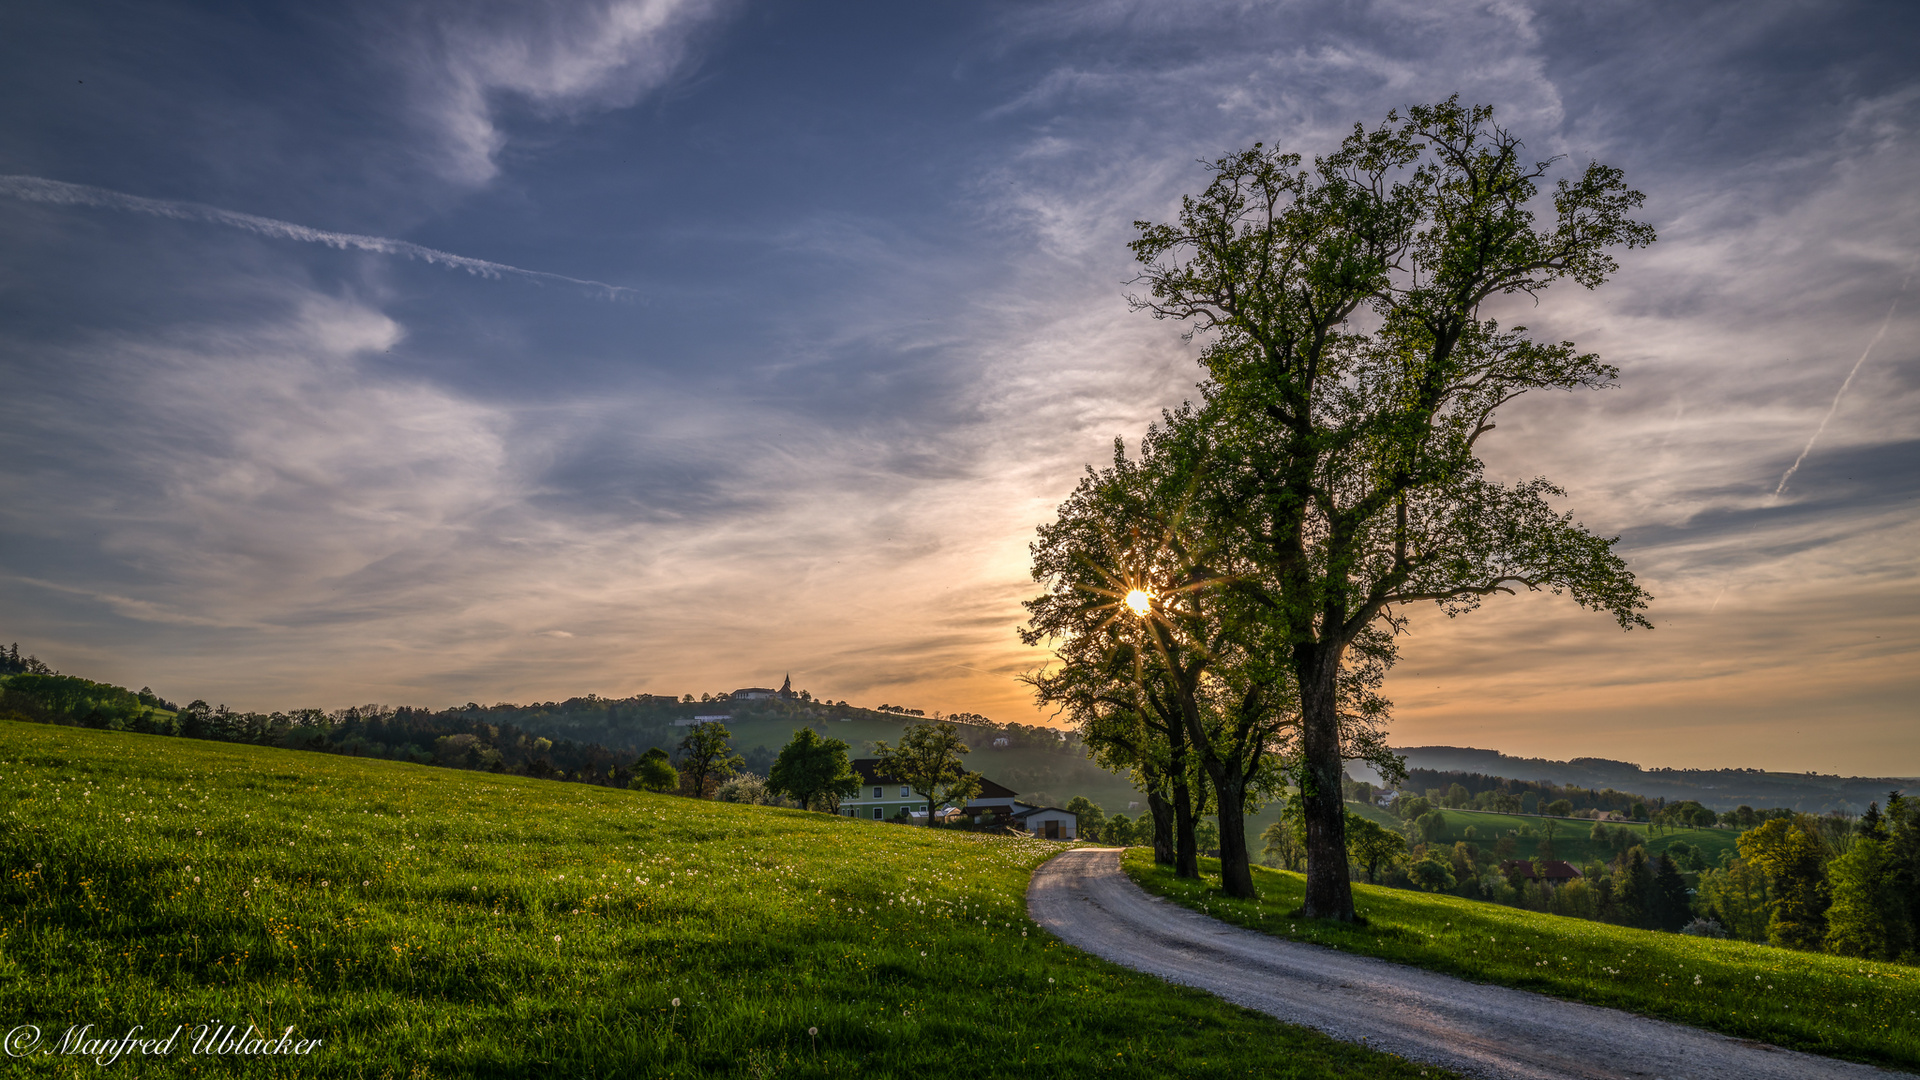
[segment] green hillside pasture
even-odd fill
[[[1150,850],[1132,848],[1123,858],[1128,875],[1150,891],[1226,921],[1282,937],[1401,962],[1472,979],[1648,1015],[1810,1052],[1911,1069],[1920,1067],[1920,969],[1781,949],[1743,942],[1689,937],[1538,913],[1454,897],[1354,884],[1356,906],[1369,924],[1363,927],[1293,917],[1304,898],[1303,875],[1256,867],[1258,902],[1229,898],[1219,890],[1218,863],[1203,859],[1204,882],[1182,881],[1152,862]]]
[[[1524,827],[1532,828],[1536,836],[1518,840],[1514,858],[1533,858],[1548,820],[1556,824],[1554,843],[1557,858],[1581,865],[1591,860],[1611,862],[1616,853],[1611,847],[1593,842],[1590,837],[1594,822],[1589,820],[1442,809],[1447,828],[1441,843],[1449,845],[1464,838],[1464,830],[1472,826],[1476,831],[1475,843],[1489,851],[1500,836]],[[1651,856],[1657,856],[1677,841],[1703,850],[1710,865],[1717,865],[1722,853],[1736,850],[1737,829],[1664,828],[1652,836],[1647,825],[1608,822],[1608,830],[1631,829]],[[1388,820],[1396,820],[1381,810]]]
[[[218,1021],[325,1040],[305,1057],[270,1060],[189,1055],[190,1031],[170,1057],[137,1059],[133,1075],[851,1077],[1137,1076],[1416,1077],[1421,1069],[1078,954],[1024,920],[1023,895],[1032,869],[1059,845],[362,759],[72,728],[0,722],[0,1017],[41,1029],[44,1049],[75,1024],[116,1035],[139,1023],[151,1034]],[[31,1054],[9,1062],[16,1076],[96,1075],[100,1067],[78,1056]]]
[[[1085,795],[1110,813],[1126,813],[1129,801],[1138,801],[1143,809],[1146,801],[1127,776],[1109,772],[1082,755],[1017,745],[999,749],[991,746],[992,730],[962,728],[961,733],[973,751],[964,758],[967,767],[1021,794],[1040,793],[1063,804],[1076,795]],[[870,756],[869,748],[874,739],[897,743],[911,719],[894,721],[857,716],[848,720],[810,720],[799,718],[758,718],[747,716],[726,722],[736,750],[762,746],[778,751],[791,738],[795,729],[810,724],[830,737],[849,743],[852,757]]]

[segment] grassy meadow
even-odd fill
[[[65,727],[0,722],[0,1019],[41,1029],[44,1049],[77,1024],[115,1035],[138,1023],[151,1035],[215,1021],[324,1041],[304,1057],[190,1056],[121,1059],[136,1074],[395,1077],[505,1076],[978,1078],[1003,1076],[1388,1077],[1439,1075],[1084,956],[1052,940],[1023,917],[1029,872],[1059,845],[379,761]],[[15,1076],[97,1075],[101,1066],[76,1055],[31,1053],[8,1062]]]
[[[1231,898],[1220,892],[1217,860],[1203,860],[1201,881],[1182,881],[1152,862],[1151,850],[1138,848],[1127,851],[1122,862],[1131,877],[1150,891],[1223,920],[1286,938],[1401,962],[1467,978],[1625,1010],[1806,1051],[1908,1069],[1920,1068],[1920,969],[1781,949],[1743,942],[1689,937],[1539,913],[1454,897],[1354,884],[1356,904],[1368,925],[1355,926],[1291,917],[1305,899],[1303,875],[1259,867],[1254,870],[1259,902]]]
[[[1587,820],[1447,809],[1441,809],[1447,826],[1441,842],[1448,845],[1466,838],[1465,829],[1474,828],[1476,844],[1489,850],[1500,836],[1527,827],[1537,835],[1519,842],[1514,857],[1532,857],[1548,822],[1555,824],[1555,857],[1580,865],[1590,860],[1610,862],[1618,853],[1608,845],[1595,843],[1590,838],[1594,822]],[[1653,833],[1646,824],[1607,822],[1608,830],[1629,829],[1651,856],[1657,856],[1678,841],[1703,851],[1710,865],[1717,865],[1722,852],[1736,852],[1737,829],[1663,828]],[[1398,822],[1391,814],[1372,807],[1379,820]]]

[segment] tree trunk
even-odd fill
[[[1213,778],[1220,834],[1220,862],[1223,890],[1233,897],[1256,899],[1258,895],[1252,882],[1250,861],[1244,823],[1245,779],[1236,768],[1221,769]]]
[[[1305,646],[1296,655],[1302,704],[1303,807],[1307,836],[1307,877],[1303,916],[1351,922],[1355,917],[1348,866],[1341,781],[1343,768],[1339,735],[1336,682],[1339,665],[1339,650],[1326,646]]]
[[[1159,865],[1174,865],[1176,861],[1174,839],[1173,809],[1171,803],[1155,789],[1147,793],[1148,806],[1153,818],[1153,846],[1155,863]]]
[[[1186,779],[1184,764],[1172,782],[1174,820],[1175,868],[1176,878],[1198,879],[1197,855],[1195,833],[1195,818],[1190,786]]]

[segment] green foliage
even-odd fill
[[[1836,954],[1878,960],[1893,960],[1912,950],[1914,940],[1902,870],[1888,840],[1863,836],[1843,855],[1831,861],[1828,870],[1832,901],[1826,915],[1827,926],[1826,949]]]
[[[138,727],[157,712],[154,707],[142,701],[138,695],[124,688],[76,677],[47,673],[21,673],[7,676],[4,681],[5,693],[26,698],[49,712],[83,725],[119,730]]]
[[[463,1077],[584,1076],[763,1078],[1175,1075],[1205,1080],[1363,1075],[1415,1080],[1421,1069],[1096,960],[1058,944],[1023,917],[1030,870],[1059,846],[1011,837],[892,828],[793,810],[683,800],[605,788],[237,745],[0,722],[0,911],[0,1014],[53,1034],[85,1022],[102,1032],[225,1019],[287,1026],[325,1043],[290,1070],[252,1059],[154,1058],[132,1065],[138,1076]],[[16,1062],[21,1076],[71,1075],[79,1058]]]
[[[1796,818],[1771,820],[1739,836],[1738,845],[1742,857],[1766,874],[1769,897],[1768,941],[1775,945],[1799,949],[1819,949],[1826,936],[1825,914],[1830,901],[1830,892],[1824,872],[1829,852],[1818,831],[1816,822],[1805,814]]]
[[[1453,888],[1456,882],[1454,870],[1449,861],[1436,853],[1430,853],[1408,866],[1408,873],[1421,889],[1431,892],[1441,892]]]
[[[1077,824],[1076,828],[1078,837],[1092,841],[1101,841],[1106,818],[1102,808],[1086,797],[1076,795],[1062,808],[1076,815]]]
[[[1355,884],[1355,895],[1365,926],[1298,917],[1306,883],[1300,875],[1262,868],[1256,872],[1257,902],[1226,895],[1210,862],[1201,881],[1177,879],[1140,853],[1127,853],[1122,866],[1145,889],[1231,923],[1285,938],[1413,965],[1479,982],[1503,985],[1701,1027],[1731,1036],[1909,1070],[1920,1069],[1920,1029],[1909,1018],[1920,1014],[1920,981],[1914,968],[1770,948],[1764,945],[1636,929],[1429,893]]]
[[[667,753],[655,747],[643,754],[635,766],[629,786],[636,790],[658,793],[665,793],[677,790],[680,784],[679,774],[670,764]]]
[[[1305,849],[1304,840],[1288,822],[1280,821],[1269,825],[1260,836],[1263,842],[1262,861],[1265,865],[1291,870],[1299,870],[1305,861]]]
[[[768,785],[771,790],[784,794],[804,808],[832,811],[837,809],[839,799],[853,795],[860,787],[860,779],[852,770],[848,756],[849,745],[838,739],[823,738],[812,727],[801,727],[782,750],[768,775]]]
[[[1402,836],[1349,811],[1345,823],[1345,839],[1350,860],[1364,868],[1370,883],[1376,881],[1379,867],[1405,853],[1406,843]],[[1304,822],[1300,830],[1304,834]]]

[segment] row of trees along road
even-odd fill
[[[1593,289],[1617,268],[1608,250],[1651,243],[1653,228],[1628,216],[1642,201],[1617,169],[1596,163],[1541,190],[1555,163],[1529,161],[1518,138],[1494,124],[1491,109],[1447,100],[1354,132],[1313,166],[1262,145],[1214,161],[1206,191],[1184,198],[1174,223],[1139,222],[1131,247],[1143,269],[1135,309],[1185,323],[1204,340],[1202,402],[1162,415],[1131,460],[1117,443],[1112,466],[1088,474],[1032,546],[1034,575],[1046,591],[1029,602],[1025,641],[1054,645],[1060,664],[1033,679],[1039,699],[1068,713],[1103,764],[1133,769],[1156,819],[1156,855],[1190,875],[1194,806],[1211,797],[1220,822],[1223,887],[1234,896],[1253,895],[1243,814],[1292,779],[1302,790],[1309,856],[1305,916],[1353,920],[1340,779],[1345,759],[1365,758],[1394,778],[1402,770],[1382,742],[1388,704],[1379,694],[1408,605],[1431,602],[1460,615],[1494,594],[1547,589],[1636,627],[1649,600],[1611,545],[1549,505],[1562,492],[1543,478],[1507,485],[1488,478],[1476,451],[1498,408],[1531,389],[1602,389],[1617,371],[1568,343],[1539,342],[1482,314],[1490,298],[1538,295],[1563,278]]]

